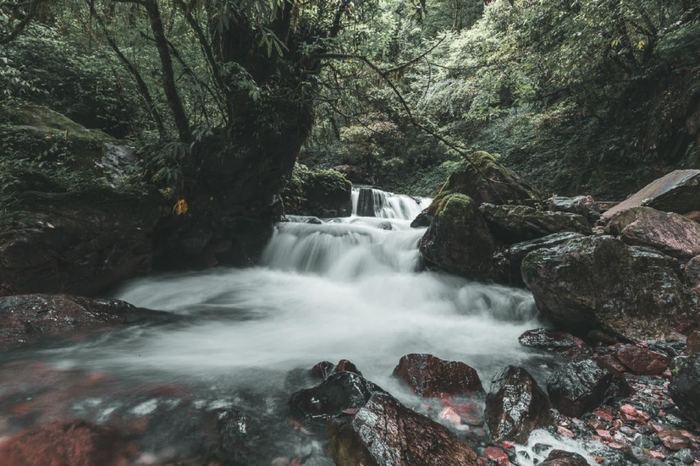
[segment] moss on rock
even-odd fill
[[[285,213],[323,217],[349,216],[352,212],[352,201],[351,196],[352,184],[343,174],[336,170],[330,169],[311,169],[302,164],[296,164],[289,180],[282,194],[285,208]]]

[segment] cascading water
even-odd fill
[[[191,383],[205,411],[229,405],[259,411],[259,407],[231,394],[242,388],[264,396],[283,387],[290,368],[307,368],[322,360],[351,359],[365,376],[408,403],[416,406],[416,400],[390,376],[393,368],[404,353],[427,352],[443,358],[461,360],[476,368],[485,384],[505,364],[525,364],[531,357],[518,343],[517,336],[536,325],[534,301],[526,291],[475,283],[444,274],[421,271],[418,243],[426,229],[409,227],[412,219],[429,204],[429,200],[372,190],[374,217],[353,216],[316,223],[287,222],[278,224],[259,267],[244,269],[221,269],[137,279],[124,286],[116,296],[141,307],[170,311],[184,318],[170,325],[135,327],[106,334],[100,338],[43,351],[40,359],[62,369],[108,372],[122,376],[127,383]],[[121,409],[133,415],[161,407],[155,399],[138,398],[131,404],[105,396],[91,401],[93,419],[106,423]],[[262,459],[278,453],[274,448],[319,451],[318,447],[300,446],[298,441],[279,442],[260,453]],[[266,398],[267,412],[283,416],[284,410]],[[354,212],[358,211],[359,190],[352,191]],[[154,455],[168,456],[154,447]],[[80,413],[86,416],[83,402]]]

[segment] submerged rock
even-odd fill
[[[337,415],[346,410],[355,410],[365,405],[373,394],[379,392],[384,392],[381,388],[357,374],[352,372],[338,372],[330,375],[318,386],[296,392],[291,396],[289,404],[292,415],[298,418],[310,418]]]
[[[672,377],[669,389],[672,399],[679,407],[683,415],[697,423],[700,423],[700,354],[696,354],[686,357],[679,357],[673,360],[671,368]]]
[[[673,332],[674,326],[693,321],[698,317],[697,299],[686,286],[676,261],[669,257],[652,250],[625,245],[621,240],[608,236],[593,236],[573,239],[561,245],[537,250],[527,255],[522,264],[523,280],[532,292],[538,308],[542,315],[561,327],[580,332],[598,326],[630,339],[654,339]]]
[[[0,349],[7,349],[22,346],[45,337],[56,337],[76,331],[170,318],[168,313],[137,308],[123,301],[110,299],[92,299],[78,296],[34,294],[0,297]]]
[[[646,206],[669,212],[684,213],[700,209],[700,170],[694,169],[687,170],[676,170],[654,181],[626,199],[608,210],[603,214],[603,218],[610,218],[617,213],[633,207]]]
[[[496,239],[511,244],[543,237],[553,233],[566,232],[575,232],[585,234],[591,234],[591,228],[586,219],[581,215],[567,212],[547,211],[539,210],[532,207],[520,205],[497,205],[485,203],[480,206],[480,210],[486,220],[490,230]]]
[[[624,242],[631,245],[649,246],[674,257],[688,259],[700,253],[700,224],[678,214],[664,212],[646,207],[638,207],[623,211],[612,217],[607,226],[607,230],[613,234],[619,234]]]
[[[491,391],[487,394],[486,401],[485,417],[492,441],[497,442],[507,440],[524,443],[532,430],[545,427],[551,424],[550,403],[546,394],[539,386],[532,376],[523,368],[508,365],[492,382]]]
[[[494,249],[494,243],[487,226],[473,199],[462,194],[452,194],[442,198],[438,205],[432,222],[419,244],[420,251],[423,257],[428,263],[448,272],[475,279],[485,279],[493,276],[493,267],[491,259]]]
[[[112,429],[95,425],[82,421],[54,422],[19,434],[0,444],[0,465],[5,466],[96,466],[121,466],[132,463],[135,459],[133,449],[127,448],[127,443],[121,434]]]
[[[338,466],[412,466],[416,465],[433,466],[471,466],[477,464],[477,455],[469,446],[458,439],[445,427],[405,407],[390,395],[383,393],[376,393],[353,417],[337,419],[331,425],[331,438],[330,445],[333,458]]]
[[[579,417],[601,405],[610,395],[609,388],[613,384],[614,374],[590,359],[568,363],[554,372],[547,382],[547,389],[552,405],[565,415],[572,417]]]
[[[411,388],[416,394],[426,397],[461,396],[466,396],[484,392],[477,371],[461,361],[447,361],[428,354],[409,354],[402,357],[392,373]]]

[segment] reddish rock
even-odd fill
[[[335,365],[329,361],[322,361],[311,367],[310,372],[311,376],[318,379],[325,380],[329,375],[333,373],[333,369],[335,368]]]
[[[649,184],[622,202],[609,209],[603,214],[603,218],[610,218],[617,213],[634,207],[647,206],[664,211],[683,213],[700,209],[700,170],[675,170]]]
[[[333,459],[338,466],[377,465],[408,466],[418,465],[431,466],[472,466],[477,464],[477,455],[467,444],[459,440],[445,427],[405,407],[388,394],[377,393],[351,418],[336,418],[330,425],[330,446]]]
[[[447,361],[428,354],[409,354],[403,356],[394,370],[393,374],[409,386],[416,394],[426,397],[459,396],[465,396],[483,392],[483,387],[476,371],[465,363],[457,361]]]
[[[610,233],[620,235],[624,242],[631,245],[646,246],[654,248],[674,257],[687,259],[700,254],[700,224],[675,213],[669,213],[647,207],[636,207],[619,213],[611,218],[608,224],[607,229]]]
[[[661,374],[668,368],[670,361],[668,357],[660,353],[635,345],[618,345],[615,349],[615,357],[627,368],[634,373],[640,375],[657,375]]]
[[[676,451],[686,448],[691,448],[692,444],[691,439],[684,435],[682,431],[674,429],[661,430],[663,431],[658,432],[658,436],[664,445],[671,450]]]
[[[483,453],[486,458],[490,461],[500,466],[508,466],[512,464],[506,452],[500,448],[494,447],[486,447]]]
[[[525,442],[532,430],[545,427],[551,424],[550,404],[547,396],[534,379],[525,369],[513,366],[508,366],[493,380],[491,390],[486,398],[485,418],[492,440],[497,442],[507,440],[518,442]]]
[[[626,422],[631,422],[641,424],[645,424],[650,420],[650,416],[646,413],[638,409],[631,405],[627,404],[623,404],[620,408],[620,414],[622,419]]]
[[[130,464],[133,456],[122,436],[114,430],[90,424],[83,421],[74,421],[66,423],[56,422],[18,434],[0,445],[0,466],[126,466]]]
[[[334,372],[351,372],[359,375],[363,375],[359,370],[355,365],[355,364],[348,360],[342,359],[337,363],[335,367]]]

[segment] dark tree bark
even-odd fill
[[[188,142],[192,139],[192,135],[188,119],[181,100],[176,86],[172,60],[157,0],[145,0],[144,5],[146,9],[160,59],[164,92],[172,112],[174,121],[181,141]]]

